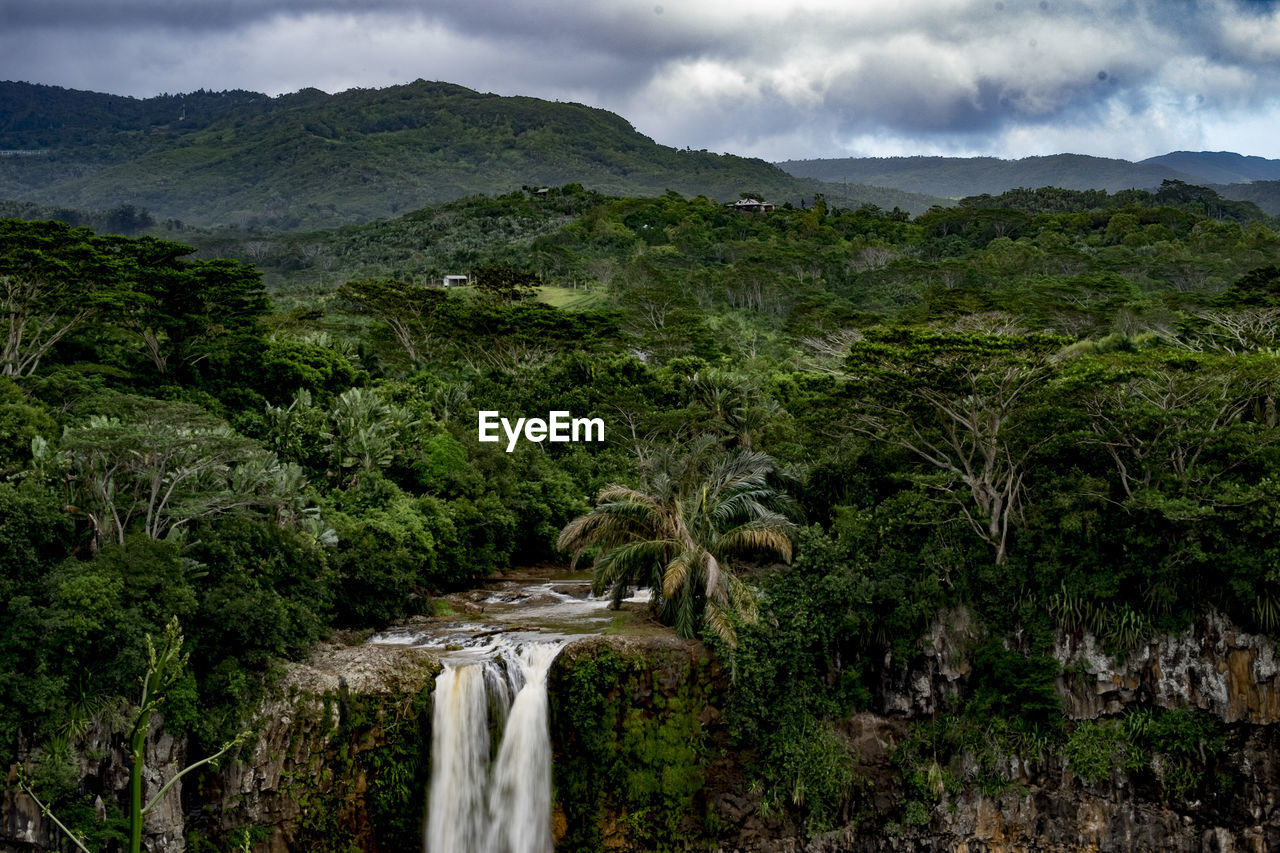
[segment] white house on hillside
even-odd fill
[[[771,203],[766,203],[754,198],[744,198],[732,203],[728,203],[723,206],[742,212],[767,212],[775,209],[775,205]]]

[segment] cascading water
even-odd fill
[[[488,707],[483,665],[474,664],[456,668],[448,665],[437,679],[434,695],[431,783],[426,836],[426,852],[479,850],[487,825],[484,792],[489,755]]]
[[[482,658],[447,662],[436,683],[434,698],[431,780],[425,837],[425,853],[550,853],[552,847],[550,820],[551,800],[551,751],[548,729],[547,677],[551,665],[563,645],[562,641],[496,645]],[[501,739],[491,767],[491,725],[501,731]]]
[[[468,617],[432,623],[431,627],[403,626],[375,635],[370,643],[420,646],[440,652],[444,669],[437,678],[434,695],[431,780],[424,837],[425,853],[550,853],[553,846],[551,827],[551,750],[548,728],[547,676],[557,654],[573,637],[605,631],[617,614],[608,609],[609,601],[591,596],[589,579],[510,580],[482,599],[465,598]],[[646,603],[647,589],[626,601]],[[493,733],[500,733],[496,750]]]

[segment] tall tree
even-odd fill
[[[339,288],[338,295],[356,310],[369,315],[386,325],[412,364],[416,366],[425,354],[431,350],[439,323],[447,321],[448,309],[446,292],[440,288],[387,279],[367,279],[347,282]]]
[[[1245,498],[1238,485],[1231,482],[1235,473],[1248,470],[1254,458],[1280,441],[1276,399],[1280,396],[1280,360],[1268,353],[1232,357],[1159,353],[1117,356],[1102,364],[1095,360],[1080,366],[1072,380],[1090,389],[1082,395],[1092,436],[1087,440],[1103,448],[1114,466],[1124,498],[1130,501],[1158,492],[1164,496],[1160,503],[1168,513],[1198,515],[1216,504],[1236,504]]]
[[[85,228],[73,228],[59,222],[26,222],[0,219],[0,325],[0,376],[31,376],[58,342],[90,321],[105,308],[117,305],[128,290],[122,285],[121,262],[105,251],[103,243]]]
[[[121,325],[138,337],[157,372],[190,378],[203,372],[220,373],[232,362],[252,359],[261,348],[263,333],[260,322],[270,306],[259,272],[251,266],[225,259],[188,261],[181,257],[194,251],[188,246],[147,238],[127,241],[117,238],[120,251],[131,257],[134,299],[120,320]]]
[[[150,538],[161,539],[180,532],[197,520],[255,507],[277,507],[281,501],[292,501],[302,486],[299,474],[280,464],[256,443],[235,433],[231,428],[199,407],[119,395],[114,404],[119,416],[96,415],[63,431],[61,456],[84,516],[91,522],[96,543],[115,542],[123,544],[127,533],[135,527]]]
[[[900,330],[870,330],[865,341],[854,343],[847,363],[861,404],[850,425],[856,432],[909,451],[933,473],[921,482],[959,510],[971,530],[990,546],[997,564],[1006,562],[1011,532],[1024,500],[1029,457],[1045,437],[1024,430],[1033,392],[1048,375],[1049,356],[1065,343],[1062,339],[1039,336],[997,336]]]

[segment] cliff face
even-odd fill
[[[817,838],[747,841],[727,849],[770,851],[898,850],[1031,851],[1263,851],[1280,849],[1280,763],[1275,723],[1280,717],[1279,668],[1275,640],[1241,631],[1219,615],[1209,614],[1178,634],[1158,635],[1121,660],[1106,653],[1092,634],[1060,634],[1052,652],[1063,670],[1055,686],[1067,718],[1101,725],[1088,730],[1104,732],[1124,714],[1142,709],[1199,710],[1217,719],[1221,742],[1214,752],[1189,756],[1195,772],[1190,779],[1170,755],[1158,753],[1088,778],[1076,772],[1062,751],[1003,759],[1004,790],[983,792],[979,785],[946,791],[915,827],[894,819],[902,779],[889,759],[893,749],[907,737],[909,727],[952,708],[973,674],[966,652],[979,632],[964,610],[941,614],[921,644],[921,653],[905,668],[886,660],[876,698],[876,712],[854,716],[847,731],[874,794],[872,815],[860,825]],[[970,756],[951,769],[964,774]]]
[[[256,722],[259,735],[247,759],[228,763],[221,773],[208,779],[200,800],[206,805],[190,827],[197,836],[216,840],[249,838],[254,851],[276,853],[305,850],[405,851],[421,848],[421,819],[429,773],[430,694],[440,667],[433,657],[413,647],[364,646],[321,649],[308,662],[290,667],[278,696],[262,706]]]
[[[722,709],[729,676],[703,647],[670,638],[593,637],[570,645],[558,658],[549,678],[555,795],[553,821],[558,851],[697,849],[770,853],[869,851],[1258,851],[1280,849],[1280,703],[1276,679],[1280,671],[1274,641],[1242,632],[1220,617],[1210,615],[1178,634],[1157,636],[1122,661],[1107,655],[1090,635],[1059,636],[1054,652],[1064,672],[1055,683],[1065,713],[1096,740],[1074,736],[1066,748],[991,749],[985,758],[959,753],[937,770],[936,792],[913,807],[900,753],[920,727],[936,725],[971,687],[976,671],[969,652],[982,632],[965,611],[942,613],[910,662],[883,661],[871,708],[846,720],[840,734],[856,753],[861,783],[841,830],[810,837],[792,815],[762,808],[767,792],[749,789],[743,755],[730,750]],[[278,695],[258,711],[258,739],[241,757],[169,798],[148,826],[148,849],[175,853],[227,850],[247,839],[254,851],[418,851],[429,770],[430,693],[440,666],[428,653],[405,646],[322,648],[308,663],[290,666]],[[1214,747],[1182,753],[1150,734],[1140,750],[1119,723],[1136,712],[1177,715],[1194,708],[1213,729]],[[50,828],[30,801],[9,791],[0,802],[0,851],[51,849]],[[124,787],[127,766],[115,740],[98,734],[80,758],[84,789],[107,797]],[[186,761],[185,745],[155,728],[148,749],[154,789]],[[1099,743],[1104,760],[1086,773],[1067,753]],[[980,759],[999,784],[971,784]]]
[[[1052,653],[1065,672],[1057,683],[1065,714],[1071,719],[1090,719],[1121,712],[1139,703],[1170,709],[1196,708],[1213,714],[1223,722],[1265,725],[1280,721],[1280,656],[1274,639],[1241,631],[1220,614],[1208,614],[1179,633],[1157,635],[1120,660],[1105,652],[1097,638],[1087,633],[1059,633]],[[886,660],[877,692],[877,707],[885,716],[911,718],[929,716],[947,707],[959,694],[973,670],[966,653],[981,631],[965,609],[943,611],[921,641],[921,654],[906,667]]]
[[[83,737],[80,750],[71,753],[81,788],[92,802],[96,818],[105,823],[108,813],[107,804],[118,798],[119,793],[128,790],[129,766],[123,735],[96,724]],[[16,789],[16,774],[11,767],[7,784],[0,794],[0,852],[52,849],[56,829],[32,799]],[[186,742],[164,731],[162,716],[156,714],[151,718],[145,750],[144,800],[150,800],[186,763]],[[155,853],[183,853],[186,849],[182,803],[182,785],[179,781],[144,819],[144,830],[149,850]]]
[[[1226,723],[1272,724],[1280,720],[1280,666],[1275,639],[1242,632],[1220,615],[1210,614],[1179,634],[1158,636],[1118,664],[1101,650],[1092,635],[1059,637],[1054,654],[1069,674],[1060,685],[1067,715],[1077,718],[1095,718],[1103,714],[1114,714],[1139,701],[1167,708],[1192,707],[1207,711]]]
[[[877,820],[805,841],[774,840],[733,846],[727,849],[766,851],[938,851],[1063,853],[1081,851],[1265,851],[1280,849],[1280,818],[1275,802],[1280,773],[1276,758],[1277,742],[1275,728],[1244,725],[1229,729],[1224,751],[1207,762],[1205,779],[1230,781],[1224,789],[1211,782],[1194,787],[1181,797],[1168,796],[1151,770],[1125,773],[1115,772],[1100,781],[1081,778],[1060,757],[1015,761],[1010,769],[1010,783],[1003,792],[985,793],[974,786],[944,795],[923,826],[906,827],[891,820]],[[888,815],[898,781],[888,763],[886,746],[906,735],[901,722],[864,714],[853,722],[864,765]]]
[[[726,783],[741,775],[734,763],[723,758],[724,732],[719,709],[726,678],[704,647],[668,637],[637,641],[599,636],[570,646],[558,657],[549,681],[555,800],[553,827],[558,850],[671,850],[713,840],[717,832],[718,798]]]
[[[258,735],[238,760],[223,760],[221,772],[205,774],[198,784],[177,783],[147,820],[144,847],[153,853],[193,853],[227,849],[247,838],[255,851],[328,850],[402,851],[420,849],[420,824],[429,770],[428,758],[430,693],[440,665],[421,650],[405,647],[320,648],[307,663],[290,665],[276,697],[259,709],[252,724]],[[81,789],[93,797],[100,817],[127,788],[128,766],[120,733],[93,731],[79,753]],[[0,802],[0,852],[11,853],[59,849],[56,830],[30,798],[13,790],[12,776]],[[186,742],[164,732],[157,714],[148,740],[145,800],[186,764]]]

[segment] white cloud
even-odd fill
[[[1234,55],[1245,61],[1271,64],[1280,62],[1280,10],[1273,9],[1268,12],[1251,16],[1233,16],[1224,19],[1222,29],[1224,46]]]

